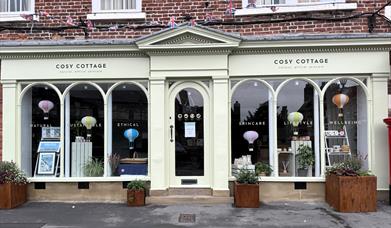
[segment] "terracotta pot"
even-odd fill
[[[343,176],[330,175],[326,177],[326,201],[329,205],[335,209],[340,212],[376,212],[377,196],[377,180],[376,176],[359,176],[355,177]]]
[[[144,206],[145,204],[145,190],[129,190],[128,188],[127,195],[127,205],[130,206]]]
[[[27,184],[22,184],[7,183],[3,184],[0,184],[0,208],[3,209],[9,209],[14,208],[21,205],[27,201]]]
[[[242,208],[258,208],[259,206],[259,185],[257,184],[242,184],[235,182],[234,199],[234,203],[235,207]]]

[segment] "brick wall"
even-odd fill
[[[94,26],[102,26],[107,28],[105,29],[96,29],[89,33],[88,38],[100,39],[115,38],[134,38],[149,34],[154,31],[158,31],[163,28],[141,28],[139,27],[153,22],[163,26],[167,25],[170,16],[176,16],[178,23],[184,22],[183,16],[189,14],[201,22],[203,22],[208,13],[215,19],[228,24],[212,25],[208,26],[230,32],[235,32],[244,35],[255,35],[299,33],[364,33],[368,32],[368,19],[364,16],[338,21],[305,19],[309,17],[319,18],[346,17],[362,13],[374,12],[388,1],[386,0],[347,0],[347,2],[357,2],[358,8],[353,11],[331,11],[300,13],[293,13],[257,16],[235,17],[224,14],[228,5],[225,0],[143,0],[142,7],[147,16],[145,20],[130,20],[116,21],[112,20],[102,21],[96,21]],[[47,39],[85,39],[85,34],[82,29],[60,29],[56,32],[53,28],[61,26],[66,26],[65,22],[67,16],[71,16],[75,19],[80,18],[84,20],[87,14],[91,12],[91,0],[36,0],[36,12],[46,11],[55,17],[52,19],[40,16],[40,21],[34,24],[33,33],[30,33],[30,23],[22,22],[6,22],[0,23],[0,27],[6,27],[11,28],[20,27],[25,29],[23,31],[7,30],[0,30],[0,40]],[[391,28],[381,17],[376,17],[376,24],[373,32],[379,33],[384,32],[391,32]],[[300,20],[295,20],[287,22],[271,23],[265,23],[266,20],[285,20],[292,18],[300,18]],[[108,26],[116,24],[128,27],[107,31]],[[234,0],[235,8],[241,8],[241,0]],[[258,21],[259,23],[237,25],[229,25],[237,23],[250,22],[253,21]],[[39,27],[52,28],[52,30],[42,29]],[[210,2],[207,8],[205,2]],[[380,12],[384,15],[384,9]]]

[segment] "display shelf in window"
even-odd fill
[[[325,149],[327,157],[327,166],[331,166],[336,163],[340,162],[350,157],[351,157],[351,152],[348,135],[346,129],[345,125],[342,130],[326,130],[324,136],[325,134]]]

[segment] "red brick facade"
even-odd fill
[[[152,32],[161,30],[169,21],[170,16],[175,16],[178,23],[185,22],[184,16],[189,15],[194,18],[200,23],[204,23],[206,17],[209,13],[216,23],[208,26],[228,32],[233,32],[245,35],[285,34],[300,33],[368,33],[368,16],[387,3],[387,0],[374,1],[370,0],[347,0],[347,2],[357,2],[358,6],[356,10],[350,11],[332,11],[280,14],[256,16],[237,16],[233,17],[225,14],[228,3],[224,0],[196,0],[192,1],[174,0],[142,0],[142,11],[146,13],[146,20],[127,20],[117,21],[113,20],[95,21],[95,26],[100,28],[89,32],[89,38],[96,39],[119,38],[134,38],[149,34]],[[35,0],[35,12],[48,12],[53,18],[41,16],[39,22],[34,23],[33,33],[30,33],[30,23],[22,22],[6,22],[0,23],[0,27],[3,27],[0,36],[0,40],[47,39],[83,39],[85,35],[82,28],[65,29],[67,26],[65,22],[67,16],[72,16],[76,22],[79,17],[83,22],[92,9],[91,0]],[[377,14],[373,32],[378,33],[391,32],[391,26]],[[242,4],[240,0],[233,0],[236,9],[240,9]],[[118,24],[120,28],[108,30],[107,27]],[[349,19],[337,20],[330,18],[345,18],[354,17]],[[278,21],[273,23],[268,22],[271,20]],[[383,9],[379,14],[385,14]],[[17,28],[25,30],[14,30]]]

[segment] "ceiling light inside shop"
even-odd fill
[[[254,82],[254,87],[257,87],[258,86],[258,82]]]
[[[295,81],[295,85],[298,86],[299,85],[299,81]]]

